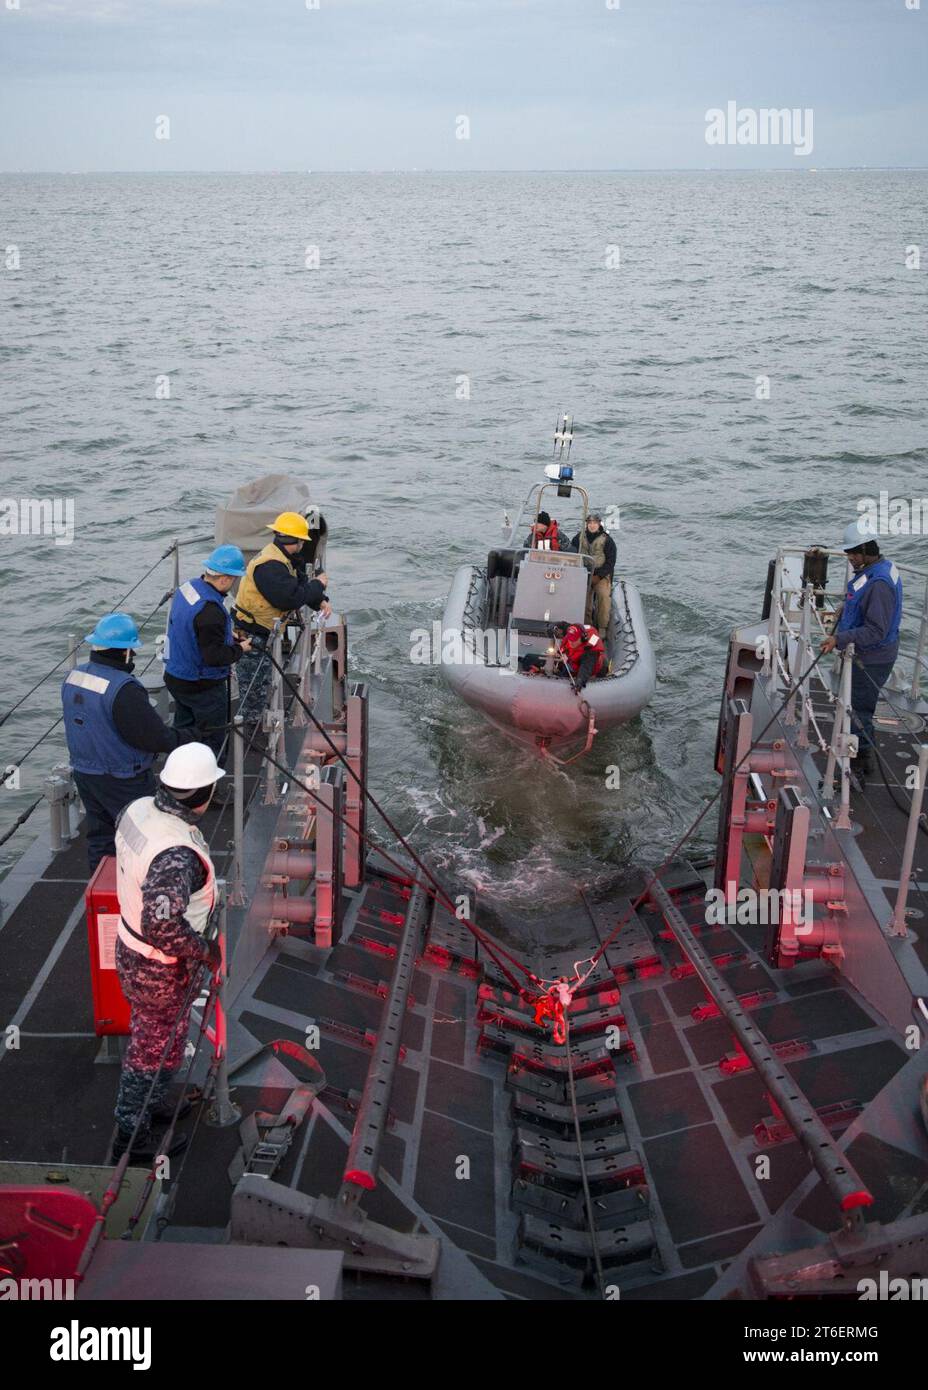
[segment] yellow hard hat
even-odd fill
[[[309,536],[309,531],[306,519],[298,513],[291,511],[280,513],[266,529],[270,529],[276,533],[303,540],[307,540]]]

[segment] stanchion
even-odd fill
[[[917,782],[912,795],[909,818],[900,873],[900,880],[895,905],[888,927],[889,935],[903,937],[907,935],[906,918],[906,908],[911,879],[915,847],[921,818],[926,778],[928,774],[928,745],[921,744],[919,750],[917,769]]]
[[[218,1060],[214,1093],[207,1122],[213,1127],[228,1127],[241,1121],[241,1110],[230,1098],[227,1035],[227,1013],[226,1009],[228,966],[227,907],[224,885],[218,885],[220,895],[218,940],[221,952],[221,965],[219,975],[218,998],[216,1004],[213,1043],[213,1056]]]

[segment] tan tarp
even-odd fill
[[[307,484],[287,474],[271,474],[240,487],[227,502],[216,509],[216,545],[230,543],[239,546],[249,558],[266,545],[270,534],[266,528],[280,512],[289,510],[304,513],[310,505],[310,492]]]

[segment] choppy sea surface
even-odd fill
[[[928,174],[893,172],[749,173],[0,177],[1,465],[0,497],[73,500],[74,543],[43,536],[0,536],[0,711],[9,708],[156,560],[170,540],[211,533],[214,507],[241,483],[271,471],[305,478],[332,526],[328,570],[335,603],[349,618],[352,672],[373,686],[372,782],[416,847],[514,914],[576,900],[576,884],[600,892],[633,865],[656,862],[716,789],[712,750],[729,628],[759,614],[767,559],[776,543],[834,543],[867,495],[927,496]],[[600,739],[590,757],[562,775],[516,750],[447,692],[436,669],[410,664],[410,632],[438,618],[453,569],[497,544],[504,511],[517,506],[548,460],[558,408],[576,416],[572,460],[595,505],[620,507],[619,565],[641,588],[659,664],[658,693],[640,721]],[[12,765],[58,716],[58,675],[0,727],[0,762]],[[22,763],[19,787],[1,790],[0,834],[30,802],[64,750],[59,728]],[[171,583],[166,563],[133,593],[126,606],[144,617]],[[886,547],[897,558],[924,563],[924,538],[911,536]],[[39,827],[41,813],[0,850],[1,872]],[[906,267],[909,246],[920,246],[925,270]],[[621,767],[620,788],[606,787],[606,765]],[[186,551],[195,573],[204,545]]]

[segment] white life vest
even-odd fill
[[[215,900],[216,876],[207,845],[200,831],[180,818],[157,808],[153,797],[144,797],[132,802],[123,812],[116,827],[117,890],[121,919],[117,932],[119,938],[130,950],[164,964],[175,964],[177,960],[141,939],[142,889],[152,860],[162,852],[180,846],[192,849],[200,858],[207,873],[206,885],[192,894],[184,915],[193,930],[202,935],[206,929]]]

